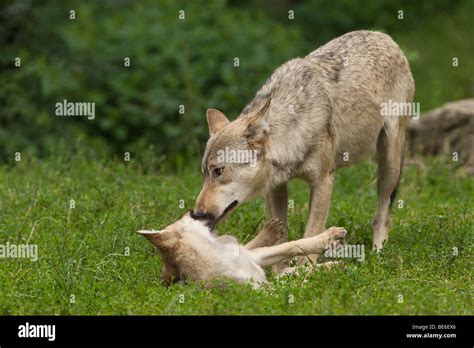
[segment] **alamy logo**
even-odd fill
[[[390,99],[386,102],[381,103],[380,116],[411,116],[415,119],[418,119],[420,116],[420,104],[415,102],[411,103],[405,102],[395,102]]]
[[[38,257],[38,245],[34,244],[30,245],[26,244],[12,244],[8,242],[5,244],[0,244],[0,259],[5,258],[28,258],[32,261],[37,261]]]
[[[230,149],[226,146],[224,150],[221,149],[217,151],[218,158],[217,159],[219,164],[229,164],[233,163],[240,164],[248,164],[252,167],[255,167],[257,163],[257,156],[258,152],[255,150],[242,150]]]
[[[362,263],[365,259],[365,248],[363,244],[358,244],[350,245],[346,244],[337,246],[331,245],[326,251],[324,255],[325,257],[334,258],[353,258]]]
[[[56,116],[80,116],[87,117],[87,119],[92,120],[95,118],[95,102],[68,102],[66,99],[61,102],[57,102],[55,105],[55,112]]]
[[[18,326],[18,338],[46,338],[50,341],[55,341],[55,325],[41,325],[29,324],[29,322],[24,323],[26,324]]]

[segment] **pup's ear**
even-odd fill
[[[251,148],[259,150],[263,150],[269,131],[268,116],[269,118],[269,107],[271,102],[271,98],[268,98],[258,109],[255,113],[249,116],[247,123],[247,127],[245,135],[249,144]]]
[[[216,133],[230,122],[225,115],[225,114],[218,110],[214,109],[208,109],[206,113],[207,121],[208,122],[209,130],[211,136],[215,134]]]
[[[162,244],[165,238],[166,230],[159,231],[151,230],[140,230],[136,232],[147,238],[153,245],[154,245],[159,248]]]

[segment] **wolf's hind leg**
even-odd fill
[[[404,126],[397,124],[390,124],[382,129],[377,142],[378,183],[378,192],[379,198],[377,211],[373,221],[373,249],[380,250],[383,246],[383,242],[388,239],[389,231],[389,208],[395,195],[396,190],[400,180],[402,163],[404,138]]]

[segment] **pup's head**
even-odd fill
[[[256,196],[264,190],[270,173],[270,166],[266,163],[265,158],[268,142],[269,126],[268,121],[270,101],[269,98],[257,103],[256,107],[252,107],[253,111],[231,122],[227,118],[222,112],[214,109],[207,110],[207,118],[210,135],[202,162],[201,171],[204,178],[203,187],[198,197],[192,214],[192,218],[207,220],[212,227],[240,204]]]
[[[211,232],[205,221],[202,221],[192,218],[190,212],[186,212],[184,216],[175,222],[169,225],[162,230],[157,231],[155,230],[140,230],[136,232],[141,234],[160,250],[160,252],[166,255],[172,254],[177,252],[178,245],[179,240],[184,233],[193,233],[210,234]]]

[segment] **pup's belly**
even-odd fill
[[[251,253],[237,242],[237,240],[228,239],[224,241],[211,238],[204,238],[195,236],[188,236],[182,240],[179,262],[181,271],[189,278],[199,281],[208,281],[226,278],[232,279],[240,283],[251,283],[255,285],[260,282],[265,282],[266,278],[263,270],[254,260]]]
[[[225,277],[231,278],[239,282],[244,283],[249,282],[255,284],[265,282],[266,278],[263,270],[254,260],[250,251],[239,245],[227,245],[226,252],[222,254],[222,261],[225,266],[226,271]]]

